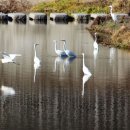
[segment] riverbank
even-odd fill
[[[110,9],[108,6],[112,3],[109,1],[105,1],[105,0],[102,2],[100,1],[96,2],[98,1],[83,2],[79,2],[76,0],[64,0],[47,2],[43,2],[33,5],[28,1],[27,0],[23,1],[14,0],[10,0],[8,1],[2,1],[0,4],[0,11],[5,13],[12,12],[43,12],[48,14],[54,12],[63,12],[68,14],[77,13],[85,13],[89,14],[96,13],[104,13],[108,14],[110,13]],[[99,38],[99,43],[111,46],[115,46],[121,48],[125,48],[130,49],[130,21],[129,23],[130,20],[124,21],[120,23],[115,24],[111,19],[110,17],[107,21],[100,24],[95,24],[91,26],[90,31],[94,32],[98,32],[100,33]],[[125,1],[113,0],[113,4],[112,2],[114,12],[119,12],[128,13],[130,8],[130,1]]]
[[[98,32],[98,38],[99,36],[98,41],[99,43],[105,45],[112,46],[125,49],[130,49],[130,22],[129,22],[130,20],[126,22],[121,23],[117,23],[115,24],[112,20],[111,18],[110,20],[103,22],[105,23],[100,24],[96,24],[92,25],[90,29],[89,29],[92,33],[97,32]]]
[[[106,1],[104,0],[103,2],[99,1],[94,1],[83,3],[85,2],[78,2],[75,0],[59,0],[61,1],[53,2],[46,2],[48,3],[43,2],[34,6],[30,9],[31,11],[40,12],[45,12],[49,13],[54,12],[64,12],[68,14],[75,13],[89,13],[87,14],[96,13],[104,13],[108,14],[110,13],[110,9],[108,6],[112,4],[113,6],[113,11],[115,12],[119,12],[128,13],[130,10],[129,11],[130,5],[130,1],[125,1],[113,0],[113,3],[109,2],[111,1]],[[130,26],[129,28],[130,23],[128,19],[127,20],[127,21],[115,24],[110,17],[107,21],[100,24],[96,24],[92,26],[91,25],[90,31],[93,32],[99,32],[99,43],[106,45],[113,46],[121,48],[130,49]]]

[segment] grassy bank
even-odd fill
[[[98,32],[99,34],[99,43],[106,45],[118,47],[119,48],[130,49],[130,22],[124,23],[118,23],[116,24],[111,20],[108,21],[102,24],[98,25],[93,25],[90,30],[92,32]]]
[[[104,12],[108,13],[108,7],[104,6],[105,3],[97,2],[86,2],[88,3],[77,2],[77,0],[60,0],[56,2],[43,2],[37,5],[32,7],[31,10],[31,11],[40,12],[45,12],[49,13],[54,12],[64,12],[70,14],[68,13],[80,12],[89,13]],[[109,5],[109,2],[106,3]]]
[[[76,12],[93,13],[103,13],[101,12],[107,13],[109,12],[109,8],[108,7],[111,3],[114,7],[114,10],[120,12],[128,12],[130,8],[130,0],[97,0],[99,1],[95,0],[94,0],[90,2],[84,2],[81,0],[58,0],[55,2],[43,2],[34,6],[30,9],[31,11],[40,12],[45,12],[49,13],[54,12],[62,12],[71,13]]]

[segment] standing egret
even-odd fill
[[[118,21],[117,16],[117,14],[113,13],[112,10],[113,9],[112,5],[108,6],[110,7],[110,13],[112,18],[114,22],[117,22]]]
[[[34,44],[34,83],[35,81],[36,71],[40,66],[40,61],[36,54],[36,46],[40,44]]]
[[[84,57],[84,53],[82,53],[83,57],[83,68],[82,69],[84,74],[86,75],[90,75],[91,76],[92,75],[88,68],[85,66]]]
[[[97,33],[95,33],[95,40],[93,44],[94,49],[98,49],[97,37]]]
[[[64,42],[63,48],[67,56],[72,57],[76,57],[76,55],[73,51],[69,50],[66,49],[66,40],[60,40]]]
[[[9,54],[6,52],[1,52],[3,58],[9,58],[13,60],[14,60],[16,56],[21,56],[21,54]]]
[[[52,41],[55,43],[55,51],[58,56],[62,57],[66,57],[67,56],[65,52],[61,50],[58,50],[57,47],[57,41],[55,40]]]
[[[128,15],[129,14],[121,13],[113,13],[112,10],[113,9],[112,5],[108,6],[110,7],[110,12],[112,19],[115,23],[120,21],[120,19],[121,21],[124,16],[127,17]]]

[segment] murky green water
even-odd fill
[[[22,56],[16,58],[16,61],[19,65],[12,63],[2,64],[0,61],[0,83],[1,87],[0,94],[0,130],[110,130],[123,130],[121,129],[130,130],[130,57],[130,53],[127,51],[110,48],[99,45],[99,51],[97,52],[93,50],[93,38],[89,32],[85,28],[87,24],[68,23],[70,24],[56,24],[50,20],[47,24],[36,24],[32,22],[25,24],[8,23],[7,25],[3,24],[0,24],[0,51],[5,51],[9,53],[20,53]],[[77,58],[72,60],[67,58],[63,59],[58,58],[54,50],[54,46],[53,39],[59,40],[66,39],[67,43],[67,48],[74,51],[77,55]],[[91,72],[92,74],[88,81],[84,82],[85,77],[82,71],[82,52],[85,52],[85,63]],[[37,50],[37,57],[41,60],[40,67],[34,67],[34,43],[38,43]],[[58,48],[62,49],[62,43],[58,43]]]

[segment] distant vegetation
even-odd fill
[[[26,0],[20,0],[22,1],[18,0],[1,0],[0,3],[0,12],[6,13],[13,12],[25,12],[31,8],[32,7],[30,2]]]
[[[45,13],[58,12],[74,13],[78,12],[91,13],[108,13],[109,11],[108,5],[112,4],[114,8],[114,11],[123,12],[130,12],[130,0],[54,0],[50,2],[42,2],[32,6],[30,2],[31,0],[0,0],[0,12],[19,12],[21,11],[28,12],[32,11],[37,12],[47,12]],[[34,0],[31,1],[35,2],[34,1]]]
[[[56,2],[41,2],[41,3],[36,5],[31,8],[31,11],[42,12],[48,12],[46,13],[55,12],[63,12],[70,13],[77,12],[94,13],[99,12],[97,13],[105,12],[103,13],[108,13],[109,11],[108,5],[112,4],[114,8],[115,11],[122,12],[129,12],[130,6],[130,0],[97,0],[99,1],[95,0],[90,0],[92,1],[88,0],[91,2],[82,2],[82,0],[56,0]]]

